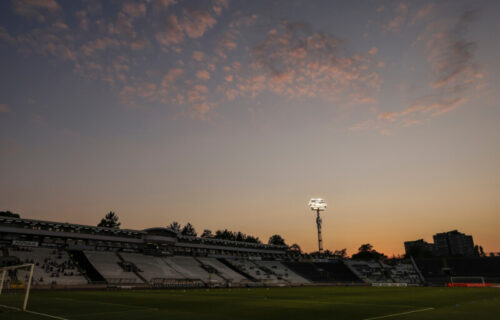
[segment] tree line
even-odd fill
[[[227,229],[212,231],[206,228],[199,237],[251,243],[262,244],[262,241],[257,237],[240,232],[232,231]],[[357,260],[387,260],[389,259],[386,255],[375,250],[371,244],[365,243],[360,246],[357,253],[352,255],[350,259]],[[114,212],[110,211],[103,217],[97,225],[98,227],[115,228],[119,229],[121,225],[118,215]],[[188,223],[184,226],[175,221],[166,227],[177,233],[187,236],[199,236],[192,224]],[[324,250],[321,254],[317,251],[309,253],[310,256],[316,257],[320,256],[325,257],[345,259],[348,258],[347,251],[344,247],[344,249],[332,251],[328,250]],[[276,234],[270,237],[267,243],[273,245],[282,245],[287,246],[285,240],[280,235]],[[410,252],[407,256],[422,257],[430,257],[435,255],[431,253],[422,251],[417,248]],[[474,250],[475,255],[481,257],[487,257],[482,246],[475,245]],[[7,217],[20,218],[20,214],[9,211],[0,211],[0,216]],[[292,251],[302,254],[302,251],[299,245],[294,243],[288,247]],[[396,257],[390,258],[395,260]],[[489,255],[494,257],[494,254]]]
[[[205,229],[201,235],[202,238],[208,238],[226,240],[262,244],[262,242],[257,236],[249,235],[239,231],[238,232],[225,229],[221,230],[217,230],[213,233],[210,229]],[[166,227],[175,232],[183,235],[196,237],[198,234],[192,223],[188,223],[184,226],[175,221]],[[118,217],[115,212],[111,211],[105,215],[98,224],[97,227],[115,228],[119,228],[121,224]],[[287,245],[284,239],[280,235],[276,234],[270,237],[267,244],[276,245]],[[295,243],[294,246],[299,247]]]

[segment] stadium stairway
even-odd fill
[[[138,270],[138,269],[135,265],[135,264],[129,261],[126,261],[123,257],[119,252],[116,252],[116,254],[120,260],[121,262],[126,263],[132,264],[134,267],[132,270],[132,271],[139,279],[145,283],[149,283],[149,281],[142,276]]]
[[[105,279],[90,262],[83,252],[79,250],[69,250],[68,253],[70,258],[77,267],[82,275],[91,283],[105,283],[106,281]]]
[[[357,283],[362,282],[345,264],[343,261],[339,261],[323,262],[315,262],[314,265],[325,274],[326,278],[331,282],[350,283]]]
[[[227,260],[222,258],[218,258],[219,261],[234,271],[253,282],[259,282],[259,280],[253,277],[247,273],[241,270],[233,265],[228,261]]]
[[[365,276],[361,273],[349,263],[345,263],[346,267],[350,269],[352,273],[353,273],[360,279],[365,283],[367,283],[368,284],[372,282]]]
[[[274,275],[277,279],[283,281],[288,284],[291,284],[291,280],[290,282],[289,280],[284,278],[280,275],[275,272],[270,268],[269,268],[266,266],[254,263],[259,269],[264,271],[265,273]]]
[[[193,257],[200,265],[203,269],[209,273],[212,273],[223,279],[226,283],[230,281],[231,280],[227,278],[223,275],[217,269],[210,265],[205,264],[205,263],[196,257]]]
[[[1,248],[2,250],[2,254],[4,257],[8,257],[9,256],[9,252],[7,247],[3,247]]]
[[[319,270],[312,262],[283,262],[284,265],[294,272],[298,274],[304,278],[312,282],[328,282],[328,279],[325,278],[324,273]]]

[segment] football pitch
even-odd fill
[[[0,296],[0,319],[4,320],[95,319],[174,319],[178,320],[191,319],[248,319],[257,320],[270,319],[274,320],[287,319],[347,319],[351,320],[400,319],[500,319],[500,288],[445,288],[417,287],[395,288],[363,287],[302,287],[300,288],[261,288],[173,290],[71,291],[32,291],[28,308],[32,313],[23,312],[13,309],[22,305],[22,294],[6,292]]]

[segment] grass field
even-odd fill
[[[25,313],[4,307],[7,306],[21,306],[22,297],[18,294],[1,294],[0,299],[0,320],[60,319],[118,319],[122,320],[131,319],[242,319],[262,320],[267,319],[352,319],[473,319],[477,320],[500,319],[500,288],[440,288],[418,287],[396,288],[354,287],[308,287],[306,288],[274,288],[190,290],[93,291],[32,291],[28,309],[45,315]]]

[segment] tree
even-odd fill
[[[169,228],[176,232],[177,233],[179,233],[181,230],[181,225],[176,221],[172,222],[168,227]]]
[[[358,250],[360,252],[368,252],[372,251],[373,247],[371,244],[367,243],[368,244],[362,244]]]
[[[298,253],[302,253],[302,251],[299,245],[295,243],[290,246],[290,250]]]
[[[243,233],[241,232],[237,232],[235,236],[235,241],[239,241],[242,242],[246,240],[247,236]]]
[[[339,250],[335,250],[332,255],[333,256],[337,258],[343,259],[347,258],[347,255],[346,248]]]
[[[280,245],[284,246],[286,245],[285,241],[280,235],[276,234],[274,235],[272,235],[269,239],[268,244],[273,245]]]
[[[187,223],[184,227],[181,232],[182,235],[189,236],[197,236],[197,234],[193,226],[189,223]]]
[[[256,243],[260,244],[261,242],[258,237],[250,236],[252,235],[247,235],[241,232],[234,232],[227,229],[223,229],[225,230],[217,230],[213,236],[213,238],[218,239],[234,241],[240,241],[250,243]]]
[[[246,237],[245,242],[252,243],[261,244],[260,238],[256,237],[250,235]]]
[[[119,228],[121,224],[119,221],[118,223],[119,217],[115,214],[116,213],[111,211],[107,214],[106,214],[104,218],[102,218],[100,222],[97,226],[100,227],[112,228],[119,229]]]
[[[482,246],[479,246],[479,250],[480,254],[481,257],[485,257],[486,256]]]
[[[360,246],[359,250],[358,248],[358,253],[352,255],[352,259],[355,260],[365,260],[365,261],[369,260],[373,260],[386,259],[387,258],[384,254],[380,253],[373,249],[373,247],[371,244],[367,243]]]
[[[14,213],[10,211],[0,211],[0,216],[6,217],[19,218],[20,218],[20,215],[16,213]]]
[[[213,236],[212,231],[208,229],[205,229],[202,234],[201,237],[204,238],[212,238]]]

